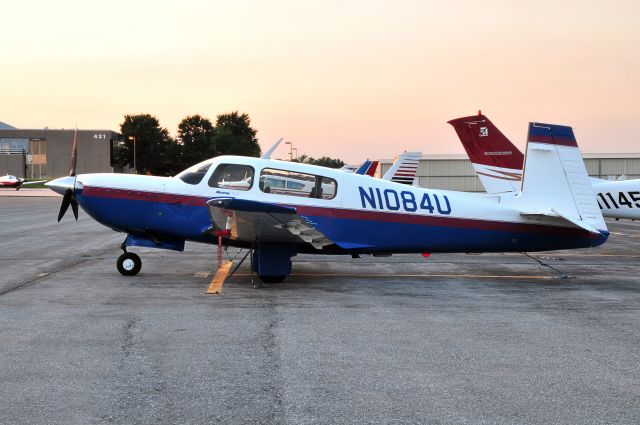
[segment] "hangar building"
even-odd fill
[[[466,154],[457,154],[455,155],[423,155],[417,171],[418,182],[421,187],[472,192],[485,192],[474,170],[472,165]],[[640,178],[640,153],[583,153],[586,167],[590,176],[610,180],[615,180],[621,177],[628,179],[635,179]],[[380,164],[380,175],[384,174],[394,161],[390,159],[381,159]]]
[[[69,175],[71,155],[75,129],[19,129],[0,122],[0,175],[11,174],[20,177],[39,179],[50,179]],[[111,130],[78,130],[78,145],[77,172],[113,172],[112,161],[113,145],[118,142],[118,133]]]

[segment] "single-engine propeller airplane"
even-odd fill
[[[459,118],[449,121],[454,128],[468,155],[479,178],[487,193],[493,194],[519,191],[523,172],[523,165],[525,158],[515,145],[484,115],[480,111],[478,115]],[[598,205],[602,211],[603,216],[618,219],[640,219],[640,179],[622,180],[612,181],[591,177],[590,179]]]
[[[40,183],[47,181],[45,180],[25,182],[24,178],[19,178],[13,175],[6,174],[8,175],[0,176],[0,188],[14,188],[18,190],[24,185],[28,185]]]
[[[279,282],[291,273],[291,258],[298,253],[388,255],[393,253],[470,252],[524,252],[593,247],[606,242],[609,233],[591,190],[589,179],[571,127],[530,122],[525,175],[521,191],[495,195],[425,189],[318,166],[267,159],[236,156],[220,156],[195,165],[173,177],[160,177],[124,174],[75,174],[75,142],[70,176],[48,182],[47,187],[64,195],[58,221],[71,205],[76,220],[79,206],[98,222],[127,235],[117,265],[122,275],[136,275],[141,269],[141,258],[126,249],[132,246],[152,247],[182,251],[186,240],[216,244],[220,236],[226,245],[251,248],[253,269],[263,282]]]

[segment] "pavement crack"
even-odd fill
[[[40,273],[31,279],[7,289],[0,291],[0,297],[16,290],[29,286],[42,280],[56,275],[74,268],[78,266],[91,261],[108,253],[117,249],[118,248],[109,248],[98,253],[98,254],[87,256],[89,254],[83,254],[79,260],[65,265],[59,269],[51,271],[47,271]]]
[[[116,355],[112,370],[105,380],[101,382],[102,389],[108,388],[108,400],[106,404],[100,403],[105,407],[106,411],[99,412],[97,416],[104,422],[128,424],[149,423],[173,423],[177,420],[171,411],[171,402],[167,395],[167,387],[163,374],[158,365],[153,351],[149,350],[142,336],[145,332],[142,320],[138,317],[129,317],[122,326],[120,348]]]
[[[25,287],[38,282],[48,277],[50,277],[73,268],[87,262],[91,259],[84,259],[66,266],[58,270],[44,274],[41,273],[32,279],[12,287],[2,291],[0,291],[0,297],[6,294]]]
[[[283,396],[284,385],[281,367],[282,358],[281,357],[276,332],[280,318],[274,302],[270,297],[268,304],[270,312],[269,318],[264,331],[264,338],[261,347],[266,356],[267,366],[270,372],[261,387],[263,392],[270,395],[273,399],[273,408],[268,411],[265,423],[276,424],[284,423]]]

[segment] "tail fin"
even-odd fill
[[[544,216],[559,217],[591,232],[597,234],[607,230],[607,228],[597,203],[589,177],[571,127],[550,124],[530,123],[522,184],[522,195],[534,211],[521,213],[528,216]]]
[[[384,180],[389,180],[398,183],[412,185],[416,177],[417,171],[422,154],[421,152],[404,152],[398,156],[392,165],[382,178]]]
[[[479,113],[478,115],[459,118],[447,122],[453,126],[469,157],[487,193],[500,193],[516,191],[520,190],[520,183],[524,158],[522,154],[487,117]]]
[[[261,157],[263,159],[270,159],[270,157],[271,155],[283,140],[283,138],[279,138],[267,151],[265,151]]]
[[[354,171],[355,174],[368,175],[372,177],[373,177],[378,166],[379,162],[380,161],[372,161],[368,159],[358,168],[358,169]]]

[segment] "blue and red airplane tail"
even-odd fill
[[[368,159],[353,173],[363,175],[368,175],[372,177],[374,176],[379,163],[379,161],[372,161]]]

